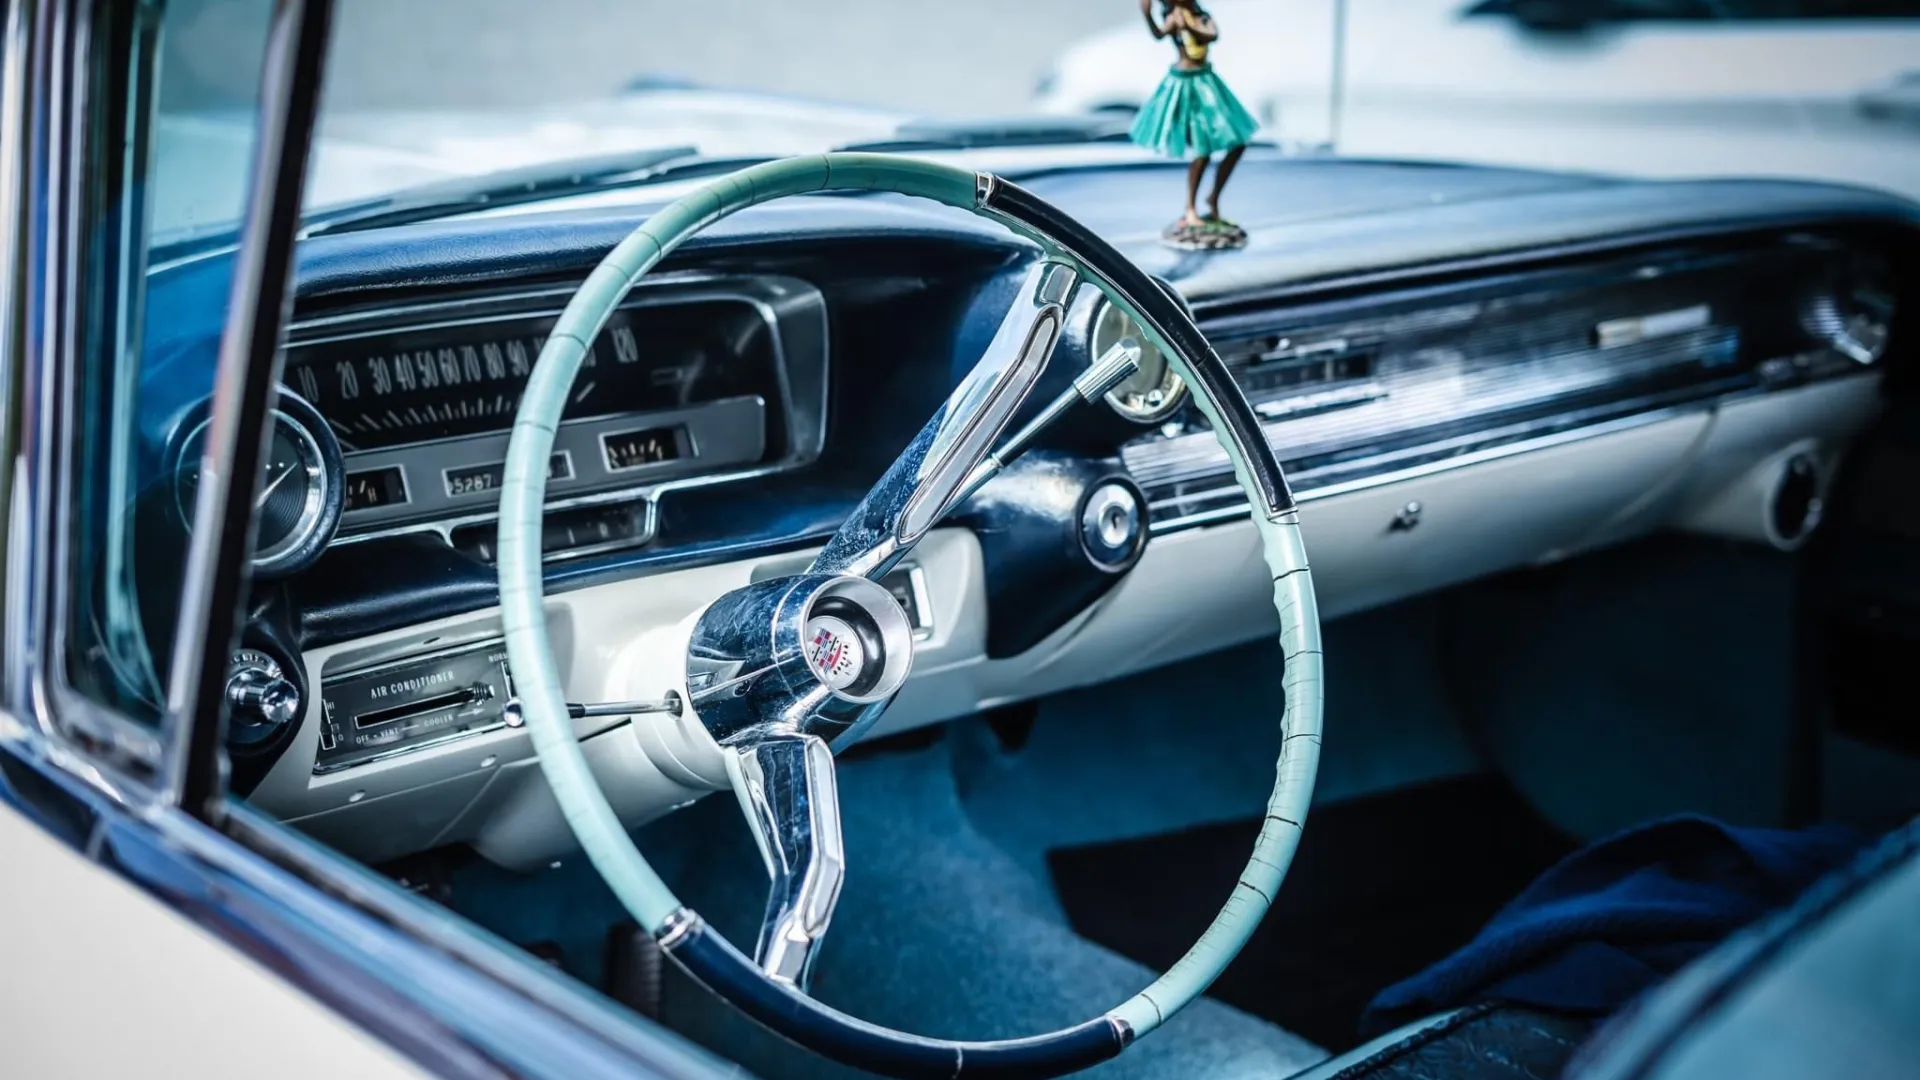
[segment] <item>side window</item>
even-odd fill
[[[64,602],[57,644],[65,682],[86,698],[142,725],[156,725],[163,713],[197,474],[191,431],[212,387],[217,345],[232,274],[231,253],[217,242],[237,227],[251,170],[260,64],[265,51],[270,0],[190,0],[165,5],[141,3],[130,20],[96,14],[88,131],[88,226],[72,386],[62,439],[69,468],[56,544],[66,554]]]

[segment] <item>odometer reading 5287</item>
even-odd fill
[[[444,473],[447,496],[454,498],[497,491],[504,482],[505,462],[494,462],[489,464],[450,469]],[[572,479],[571,463],[566,453],[555,453],[550,458],[547,474],[547,481]]]

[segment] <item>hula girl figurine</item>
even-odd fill
[[[1176,48],[1176,61],[1138,115],[1129,134],[1135,143],[1168,157],[1191,158],[1187,176],[1187,197],[1184,215],[1164,230],[1161,238],[1171,246],[1191,250],[1239,248],[1248,240],[1244,230],[1219,216],[1219,196],[1259,125],[1210,66],[1207,54],[1219,31],[1212,17],[1194,0],[1161,0],[1161,18],[1156,22],[1152,10],[1153,0],[1140,0],[1140,10],[1155,38],[1172,38]],[[1204,216],[1196,208],[1200,185],[1213,154],[1221,153]]]

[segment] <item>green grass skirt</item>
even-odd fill
[[[1171,69],[1139,112],[1129,134],[1133,142],[1163,155],[1178,158],[1201,157],[1247,144],[1260,126],[1209,65],[1190,71]]]

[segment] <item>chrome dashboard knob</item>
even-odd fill
[[[1146,517],[1142,499],[1132,485],[1109,479],[1091,491],[1082,505],[1080,527],[1081,546],[1089,560],[1101,570],[1116,573],[1129,569],[1138,558],[1144,546]]]
[[[271,656],[255,649],[240,649],[235,652],[229,667],[225,693],[231,712],[228,741],[241,745],[249,745],[263,741],[296,718],[300,712],[301,699],[298,687],[286,678],[280,666]]]

